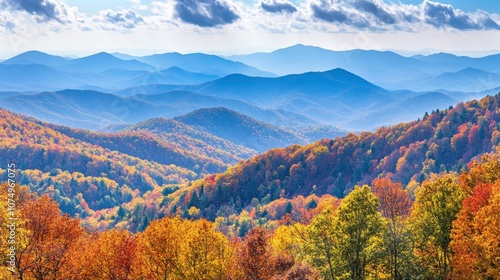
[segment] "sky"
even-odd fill
[[[500,1],[492,0],[265,0],[12,0],[0,0],[0,58],[5,58],[30,50],[38,50],[60,55],[84,56],[102,51],[141,55],[174,51],[182,53],[202,52],[226,55],[270,51],[296,44],[312,45],[334,50],[362,49],[393,50],[405,54],[447,52],[464,55],[477,56],[500,52]]]

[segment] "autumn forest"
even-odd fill
[[[2,278],[31,279],[417,279],[499,279],[500,187],[500,94],[427,113],[419,120],[379,129],[375,131],[322,140],[303,146],[297,145],[274,149],[230,166],[231,158],[219,151],[220,157],[208,156],[182,147],[196,142],[186,136],[174,146],[158,136],[153,129],[107,133],[79,130],[52,124],[2,110],[0,154],[2,158],[17,158],[18,182],[2,184],[1,201],[3,209],[15,197],[16,207],[0,216],[4,225],[17,216],[16,252],[10,257],[6,239],[2,239]],[[12,171],[1,168],[0,175],[6,183]],[[251,150],[235,146],[242,157]],[[9,236],[9,227],[3,227],[0,235]],[[212,137],[207,140],[232,145]],[[9,261],[16,268],[13,274]]]

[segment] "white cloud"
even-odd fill
[[[136,10],[144,11],[148,9],[148,5],[143,4],[141,1],[142,0],[127,0],[132,3],[132,8]]]
[[[94,23],[102,29],[110,30],[125,29],[133,29],[140,25],[145,23],[144,18],[134,11],[135,10],[128,9],[126,10],[117,11],[109,10],[104,10],[99,12],[98,16],[94,17]]]

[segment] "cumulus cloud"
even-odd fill
[[[446,27],[450,27],[461,30],[470,30],[493,29],[500,29],[500,26],[487,14],[483,12],[470,13],[466,13],[460,10],[454,9],[452,5],[429,1],[423,1],[422,7],[425,17],[426,22],[438,28]]]
[[[313,18],[320,20],[345,26],[349,26],[357,28],[365,28],[377,30],[398,29],[418,30],[422,25],[430,25],[439,29],[451,28],[461,30],[473,30],[500,29],[499,24],[489,15],[485,12],[479,11],[468,13],[455,8],[451,5],[425,0],[419,5],[414,5],[387,3],[380,0],[309,0],[309,6],[311,10]]]
[[[382,22],[386,24],[394,24],[396,21],[395,16],[386,11],[386,10],[381,4],[368,0],[359,0],[354,2],[354,7],[359,11],[367,13],[372,15],[381,22]]]
[[[3,8],[7,8],[12,10],[23,11],[38,16],[41,21],[47,21],[52,20],[63,21],[65,20],[63,16],[68,12],[64,10],[67,6],[52,0],[2,0]]]
[[[132,29],[141,24],[145,22],[142,16],[141,16],[134,11],[129,9],[120,11],[106,10],[100,12],[100,13],[104,20],[116,26],[128,29]]]
[[[260,6],[264,11],[272,13],[293,13],[297,12],[297,8],[292,3],[288,1],[272,0],[266,0],[260,2]]]
[[[175,10],[175,16],[183,21],[183,22],[193,24],[202,27],[213,27],[221,25],[231,24],[240,18],[233,7],[227,2],[220,0],[176,0],[174,8]]]
[[[312,10],[314,18],[328,22],[333,23],[346,25],[361,28],[365,27],[369,24],[366,19],[362,16],[354,9],[349,5],[345,5],[341,1],[337,0],[322,0],[318,1],[311,1],[310,6]]]

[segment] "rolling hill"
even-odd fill
[[[239,145],[262,152],[273,148],[284,147],[293,144],[305,144],[307,140],[287,130],[258,121],[252,118],[229,109],[225,108],[202,108],[194,111],[186,115],[175,117],[175,120],[202,130]]]
[[[132,125],[118,128],[119,132],[146,132],[151,134],[166,142],[183,150],[190,151],[198,155],[219,160],[225,163],[234,164],[243,159],[256,155],[256,151],[235,144],[211,134],[197,129],[193,127],[172,119],[159,118],[151,119]]]
[[[242,159],[236,155],[233,157],[222,156],[223,152],[215,151],[212,152],[213,157],[205,154],[207,153],[199,154],[191,149],[185,148],[177,143],[172,143],[144,131],[133,132],[101,133],[49,124],[40,123],[45,126],[49,127],[74,139],[77,139],[96,146],[126,154],[146,160],[166,165],[174,165],[191,170],[199,174],[206,174],[224,170],[227,168],[229,163],[235,163]],[[202,148],[208,148],[206,145]]]
[[[18,91],[36,91],[51,90],[69,87],[70,88],[79,84],[80,82],[77,78],[67,73],[61,72],[47,66],[38,64],[0,64],[0,85],[3,84],[1,88],[3,90]]]
[[[65,58],[48,54],[38,51],[28,51],[15,56],[0,63],[8,65],[16,64],[20,65],[39,64],[51,67],[67,64],[69,60]]]
[[[427,80],[422,81],[420,87],[423,90],[428,90],[440,88],[452,91],[460,91],[479,92],[500,86],[500,74],[489,72],[469,67],[456,72],[446,72],[434,77],[431,77]]]
[[[135,70],[141,70],[152,71],[153,67],[145,63],[140,62],[136,60],[123,60],[116,57],[108,53],[102,52],[96,54],[85,57],[74,59],[63,65],[55,67],[58,70],[69,72],[84,73],[92,73],[104,71],[110,69]]]
[[[342,69],[334,69],[328,71],[289,75],[276,78],[259,78],[240,75],[232,75],[197,86],[186,86],[182,88],[208,95],[244,100],[260,107],[281,109],[297,113],[307,117],[319,123],[332,125],[347,130],[372,130],[384,125],[391,125],[403,121],[409,121],[417,118],[427,111],[446,108],[451,105],[468,99],[466,94],[457,95],[457,97],[438,98],[433,95],[444,95],[436,92],[389,91],[375,85],[356,75]],[[418,97],[425,105],[402,110],[399,104]],[[384,115],[378,114],[385,111]]]
[[[120,90],[126,88],[151,84],[175,84],[179,85],[198,84],[212,80],[228,74],[241,73],[252,75],[274,76],[273,74],[264,72],[252,67],[211,55],[199,54],[182,55],[178,54],[167,54],[142,57],[134,57],[128,56],[123,59],[109,53],[103,52],[80,58],[65,58],[36,51],[28,51],[1,62],[0,74],[7,73],[0,76],[0,91],[20,91],[31,90],[36,91],[74,89],[100,89],[107,92]],[[143,61],[151,62],[153,66]]]
[[[251,77],[238,74],[232,75],[197,85],[145,85],[116,92],[119,96],[92,91],[69,90],[28,96],[21,95],[0,99],[0,107],[32,116],[45,121],[73,127],[98,130],[110,125],[135,123],[152,118],[170,118],[182,115],[201,108],[225,107],[273,125],[288,127],[297,127],[326,124],[347,130],[372,130],[384,125],[391,125],[401,121],[416,119],[427,111],[446,108],[451,105],[482,94],[446,92],[443,97],[443,92],[388,91],[373,84],[356,75],[341,69],[335,69],[324,72],[312,72],[273,78]],[[426,106],[410,106],[410,109],[401,110],[401,104],[416,98]],[[104,71],[112,76],[123,77],[135,72],[114,69]],[[116,82],[111,78],[103,78],[109,82]]]

